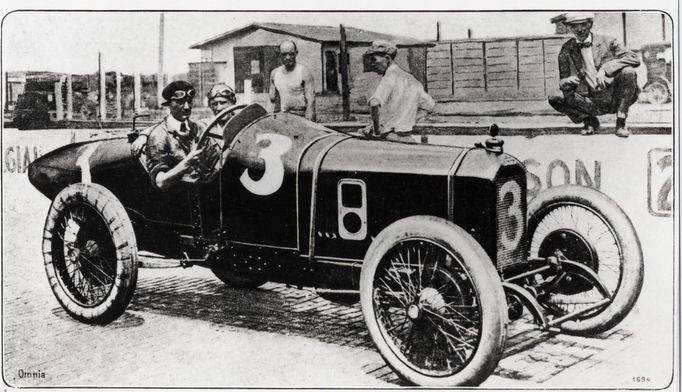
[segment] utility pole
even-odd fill
[[[441,25],[440,21],[437,21],[436,24],[436,41],[439,42],[441,41]]]
[[[163,101],[162,93],[164,86],[164,12],[160,13],[159,28],[159,36],[158,59],[157,89],[157,107],[162,108],[161,104]]]
[[[342,94],[343,116],[344,121],[348,121],[350,118],[350,103],[349,96],[350,94],[348,80],[348,58],[346,36],[344,25],[340,25],[340,67],[342,86]]]

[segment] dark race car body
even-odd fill
[[[502,141],[494,137],[471,148],[395,142],[364,138],[335,131],[290,114],[267,114],[262,107],[252,104],[228,121],[221,133],[209,133],[220,117],[239,107],[225,108],[201,138],[200,144],[211,138],[218,157],[200,175],[188,177],[164,192],[153,187],[144,160],[133,156],[126,137],[63,146],[33,162],[28,169],[31,183],[53,201],[45,223],[43,251],[48,279],[58,301],[72,317],[89,323],[107,323],[121,315],[132,297],[137,279],[138,248],[184,264],[209,267],[220,280],[236,287],[256,287],[269,280],[314,287],[329,300],[360,301],[369,333],[387,363],[404,379],[422,386],[477,385],[493,372],[503,352],[507,321],[518,319],[527,308],[540,328],[584,334],[602,332],[618,324],[630,311],[642,287],[642,254],[633,226],[614,202],[596,191],[576,186],[551,188],[526,205],[526,172],[521,162],[502,151]]]
[[[386,227],[399,219],[415,215],[436,216],[455,222],[478,240],[491,258],[500,268],[523,261],[523,238],[525,215],[525,170],[517,160],[506,154],[497,154],[478,149],[390,142],[353,137],[316,125],[290,114],[263,116],[241,130],[232,142],[233,149],[217,177],[206,183],[182,183],[168,191],[155,190],[142,162],[131,155],[128,141],[124,138],[94,141],[64,147],[40,158],[31,165],[29,176],[34,186],[51,199],[68,184],[82,182],[87,171],[91,182],[105,186],[121,201],[132,220],[139,248],[172,257],[179,257],[200,238],[207,240],[220,236],[240,251],[270,253],[299,267],[317,271],[317,277],[307,276],[307,284],[357,286],[357,279],[364,256],[372,240]],[[323,272],[327,264],[356,268],[330,278]],[[264,263],[276,264],[264,256],[262,261],[252,261],[248,267]]]

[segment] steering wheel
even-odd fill
[[[219,125],[219,121],[226,116],[236,110],[246,107],[247,105],[241,104],[243,105],[234,105],[227,108],[218,113],[214,118],[207,126],[204,131],[200,136],[197,142],[197,146],[202,147],[209,148],[204,154],[204,159],[195,168],[195,174],[199,181],[209,181],[217,172],[216,165],[219,165],[221,155],[219,147],[221,143],[208,143],[209,138],[223,140],[223,137],[210,133],[211,130]],[[223,145],[223,151],[227,148]]]
[[[210,133],[213,128],[217,126],[220,120],[229,114],[237,110],[245,108],[248,105],[244,104],[240,104],[238,105],[234,105],[224,109],[215,116],[213,120],[209,123],[204,131],[200,136],[197,142],[197,146],[203,146],[207,138],[212,138],[222,140],[222,136],[218,136]],[[222,147],[225,149],[225,146]]]

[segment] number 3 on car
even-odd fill
[[[248,170],[244,170],[240,180],[246,189],[257,195],[266,196],[275,192],[281,187],[284,177],[284,167],[281,156],[291,149],[292,145],[291,139],[286,136],[274,134],[258,134],[255,140],[257,146],[264,145],[257,156],[265,161],[265,172],[259,180],[253,180],[249,175]],[[264,141],[268,143],[261,143]]]

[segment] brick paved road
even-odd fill
[[[204,269],[144,269],[140,271],[138,290],[127,312],[121,318],[106,326],[89,326],[70,319],[59,307],[47,284],[42,265],[39,240],[48,201],[24,191],[20,183],[4,176],[3,219],[3,376],[11,386],[97,386],[276,387],[390,387],[402,384],[376,351],[366,332],[359,307],[330,304],[310,291],[269,283],[257,290],[235,290],[225,286]],[[539,332],[523,319],[511,325],[505,354],[494,374],[482,386],[492,388],[659,388],[668,385],[672,366],[670,293],[660,287],[669,287],[671,275],[664,267],[647,275],[642,296],[632,315],[616,329],[597,337],[587,338]],[[649,257],[647,262],[665,266],[657,257]],[[24,373],[36,373],[39,378],[27,378]],[[633,377],[645,377],[645,382],[636,382]]]

